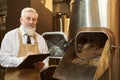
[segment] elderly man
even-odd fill
[[[16,67],[29,55],[44,53],[47,53],[48,49],[46,43],[44,39],[41,35],[36,32],[36,27],[38,16],[38,14],[35,9],[28,7],[26,8],[24,8],[21,12],[20,23],[21,23],[20,27],[10,31],[7,33],[2,41],[0,55],[0,60],[1,66],[6,67],[5,78],[5,80],[40,80],[40,72],[48,67],[48,58],[46,59],[42,62],[38,62],[33,64],[35,68],[36,69],[17,69]]]

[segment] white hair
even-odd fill
[[[21,17],[25,17],[24,16],[26,12],[30,12],[35,13],[38,18],[38,14],[37,11],[33,8],[29,7],[25,7],[27,8],[22,9],[21,13]]]

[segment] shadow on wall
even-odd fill
[[[41,34],[44,32],[52,31],[52,0],[46,0],[48,1],[44,0],[31,0],[32,2],[31,1],[31,6],[36,9],[39,15],[37,26],[39,26],[37,28],[37,32]]]

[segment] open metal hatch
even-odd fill
[[[101,30],[101,28],[96,28],[95,30],[79,31],[76,36],[74,40],[66,50],[65,54],[62,60],[58,66],[58,68],[56,69],[54,74],[53,77],[59,80],[99,80],[97,79],[93,79],[95,76],[98,65],[99,62],[103,53],[103,50],[107,50],[107,49],[103,49],[108,47],[105,47],[105,45],[107,40],[111,41],[110,42],[110,43],[109,47],[112,43],[111,36],[112,35],[110,30],[109,32],[109,30],[104,28],[104,30]],[[100,79],[101,80],[109,80],[110,76],[110,70],[108,69],[104,72],[103,73]],[[111,49],[108,49],[108,51],[109,50]],[[109,54],[108,52],[107,54]],[[104,61],[103,62],[104,64]]]
[[[51,55],[49,56],[54,57],[63,57],[64,53],[64,51],[67,45],[66,46],[67,41],[67,37],[64,32],[46,32],[42,34],[42,35],[46,41],[46,42],[48,46],[49,51]]]

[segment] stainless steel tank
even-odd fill
[[[98,4],[98,0],[71,0],[71,5],[70,3],[71,7],[71,12],[70,23],[70,27],[69,31],[70,29],[69,34],[70,32],[69,38],[74,37],[75,37],[76,33],[79,29],[79,28],[86,27],[94,27],[102,25],[100,24],[100,20],[99,10],[98,6],[99,8]]]

